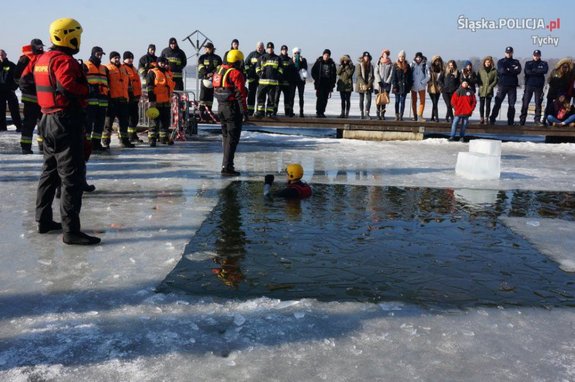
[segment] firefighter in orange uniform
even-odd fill
[[[22,54],[16,66],[14,77],[17,81],[22,94],[23,110],[24,117],[22,122],[21,145],[22,154],[33,154],[32,148],[33,132],[35,127],[42,115],[40,108],[37,101],[37,94],[33,71],[36,62],[39,56],[44,53],[44,45],[40,39],[33,39],[30,44],[22,47]],[[38,148],[42,151],[42,141],[40,136],[38,136]]]
[[[105,150],[101,143],[102,135],[104,127],[108,104],[108,98],[109,90],[107,72],[106,66],[101,61],[102,57],[105,53],[101,47],[95,46],[92,49],[90,58],[84,63],[84,67],[89,87],[89,91],[85,133],[86,133],[86,139],[91,141],[93,151],[98,152]]]
[[[115,119],[118,118],[119,128],[119,137],[122,147],[129,148],[135,147],[130,141],[128,135],[128,126],[129,122],[128,107],[129,92],[128,94],[129,79],[127,74],[121,65],[120,56],[118,52],[114,51],[110,53],[110,63],[106,65],[108,75],[109,93],[109,99],[108,110],[104,130],[102,137],[102,143],[105,148],[109,148],[113,131],[113,124]]]
[[[142,142],[137,135],[137,127],[139,120],[139,103],[142,93],[142,85],[138,71],[133,64],[134,57],[133,53],[129,51],[125,51],[123,54],[123,62],[122,67],[128,75],[129,80],[128,91],[128,115],[129,119],[128,128],[128,136],[131,142]]]
[[[99,243],[100,239],[81,232],[79,213],[81,209],[83,189],[85,182],[85,162],[83,149],[85,114],[84,110],[87,105],[88,83],[82,66],[72,56],[79,52],[82,31],[82,27],[76,20],[69,18],[61,18],[51,24],[49,30],[52,46],[51,50],[41,55],[38,59],[34,68],[34,75],[38,99],[43,115],[39,124],[39,131],[44,139],[44,163],[38,186],[35,217],[38,224],[38,233],[43,234],[62,229],[64,244],[93,245]],[[53,220],[52,205],[56,189],[61,182],[60,214],[63,222],[59,224]]]
[[[243,121],[247,119],[248,114],[247,103],[247,97],[248,93],[245,86],[245,77],[243,73],[240,69],[244,59],[244,55],[240,50],[229,50],[226,57],[226,64],[221,65],[213,76],[214,95],[218,101],[218,115],[221,123],[223,143],[223,156],[221,174],[223,176],[240,176],[239,172],[235,170],[234,163],[235,152],[240,139]]]
[[[150,69],[147,76],[146,81],[147,90],[150,107],[156,107],[159,111],[159,115],[154,122],[154,128],[148,131],[148,137],[150,146],[155,147],[159,134],[160,143],[167,144],[174,144],[168,137],[169,129],[171,122],[171,97],[175,86],[169,66],[168,60],[164,57],[158,57],[157,66]]]

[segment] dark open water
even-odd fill
[[[442,308],[502,305],[552,307],[575,306],[575,274],[566,273],[524,239],[511,231],[499,220],[499,216],[558,218],[575,221],[575,194],[558,192],[494,191],[493,203],[479,205],[463,202],[452,189],[410,188],[337,185],[314,185],[314,197],[303,201],[269,200],[262,197],[263,183],[238,181],[221,191],[219,202],[188,245],[181,260],[157,289],[162,292],[175,292],[243,299],[265,296],[282,299],[313,298],[324,301],[353,301],[368,302],[399,301],[427,308]]]

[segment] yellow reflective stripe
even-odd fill
[[[33,140],[32,137],[23,137],[22,135],[20,142],[20,143],[27,144],[32,144]]]
[[[277,61],[267,61],[261,66],[263,67],[270,66],[274,68],[278,68],[278,66],[279,66]]]
[[[260,79],[259,82],[260,85],[278,85],[279,83],[279,81],[278,80],[268,79]]]
[[[33,95],[22,94],[21,100],[23,101],[21,102],[26,102],[37,103],[37,96]]]
[[[183,74],[179,72],[172,72],[173,76],[173,78],[178,78],[183,77]]]

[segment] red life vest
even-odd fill
[[[296,182],[288,184],[286,188],[294,189],[298,192],[299,198],[303,199],[311,196],[312,194],[312,190],[310,186],[308,184],[301,181]]]
[[[232,81],[228,81],[228,77],[230,73],[235,68],[224,65],[218,67],[214,73],[212,78],[212,82],[214,90],[214,97],[220,102],[224,102],[234,100],[234,85]]]
[[[58,50],[52,50],[39,56],[34,67],[34,78],[36,85],[38,99],[38,103],[41,108],[43,113],[54,113],[68,108],[71,106],[86,107],[87,103],[86,100],[88,93],[88,86],[84,72],[81,66],[73,57]]]

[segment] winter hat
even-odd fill
[[[368,51],[364,51],[362,55],[362,57],[368,57],[370,61],[371,59],[372,61],[372,58],[369,52]]]
[[[115,51],[112,51],[110,54],[109,59],[110,57],[110,61],[111,60],[116,57],[120,58],[121,57],[119,53]]]
[[[382,54],[380,55],[384,56],[382,55],[387,54],[388,57],[390,54],[390,50],[388,49],[384,49],[383,51],[382,49]]]
[[[266,46],[267,49],[270,49],[268,48],[274,49],[274,43],[272,42],[268,42]]]
[[[129,51],[125,51],[123,54],[123,60],[129,59],[133,59],[134,57],[133,53]]]
[[[539,50],[534,50],[533,55],[534,56],[541,56],[541,51]]]
[[[331,51],[330,49],[326,49],[324,50],[322,55],[325,54],[327,54],[331,56]]]
[[[94,46],[91,51],[91,56],[95,56],[97,54],[95,53],[100,53],[104,55],[105,55],[105,53],[102,48],[98,46]]]
[[[158,63],[162,63],[162,62],[166,64],[168,64],[168,59],[166,57],[162,56],[161,56],[159,57],[158,57],[157,61]]]
[[[281,48],[281,50],[288,50],[288,49],[287,45],[282,45]]]
[[[215,48],[212,42],[207,42],[204,46],[204,48],[215,49]]]
[[[401,50],[398,54],[398,58],[400,57],[404,57],[405,59],[406,55],[406,54],[404,50]]]
[[[295,47],[292,49],[292,53],[294,54],[301,53],[301,49],[299,47]]]
[[[156,48],[155,44],[149,44],[148,46],[148,50],[152,49],[155,50],[156,50]]]
[[[177,46],[177,42],[176,38],[172,37],[169,39],[169,44],[176,44]]]
[[[468,65],[472,65],[471,61],[467,60],[466,62],[465,60],[464,67],[470,66]]]
[[[505,53],[512,53],[514,52],[513,47],[509,46],[507,48],[506,46]]]
[[[32,39],[30,44],[33,48],[37,49],[41,49],[44,45],[42,41],[43,40],[37,39]]]
[[[415,58],[419,57],[422,58],[423,58],[423,56],[422,52],[418,52],[415,54]]]

